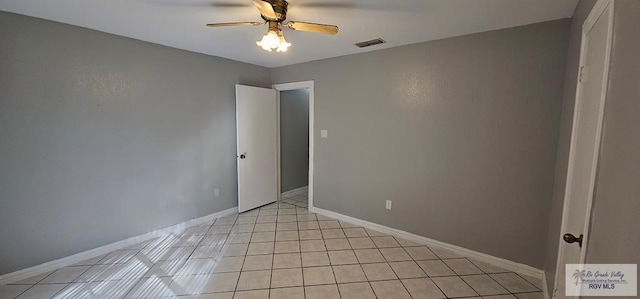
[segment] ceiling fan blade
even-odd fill
[[[259,26],[265,24],[265,22],[233,22],[231,23],[216,23],[206,24],[207,27],[219,27],[238,26]]]
[[[277,19],[277,17],[272,5],[270,3],[260,0],[254,0],[254,3],[256,7],[257,7],[261,14],[270,19]]]
[[[153,0],[153,4],[160,4],[168,6],[178,7],[185,8],[239,8],[250,7],[250,5],[234,2],[229,1],[223,2],[218,1],[212,2],[209,0],[193,0],[189,1],[181,0]]]
[[[318,24],[314,23],[303,22],[291,21],[286,24],[286,26],[292,29],[302,31],[318,33],[333,35],[337,34],[339,30],[337,26],[333,25]]]

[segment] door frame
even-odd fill
[[[582,87],[581,77],[586,58],[586,37],[599,18],[605,13],[609,14],[605,55],[603,81],[602,80],[603,87],[600,96],[600,105],[597,122],[596,143],[594,150],[594,155],[592,163],[596,166],[590,176],[589,189],[589,195],[587,198],[587,206],[585,224],[582,232],[586,241],[582,245],[582,249],[580,255],[580,263],[585,263],[586,259],[587,248],[589,241],[588,235],[590,230],[593,199],[596,186],[596,180],[598,169],[598,163],[602,138],[602,131],[604,119],[604,114],[608,85],[612,43],[613,37],[614,13],[614,0],[598,0],[594,6],[583,24],[581,38],[580,59],[577,77],[576,92],[572,126],[572,130],[565,187],[562,220],[559,235],[563,236],[568,220],[568,210],[570,206],[570,202],[571,194],[570,194],[575,158],[576,128],[577,116],[580,112],[580,105],[582,101],[581,87]],[[556,266],[554,287],[552,297],[556,299],[560,280],[565,278],[559,276],[561,267],[564,267],[564,242],[561,238],[558,247],[558,253]]]
[[[314,164],[314,80],[306,81],[276,84],[271,87],[277,91],[276,103],[277,107],[277,166],[278,198],[281,199],[281,163],[280,124],[280,95],[282,91],[305,89],[308,89],[309,93],[309,142],[308,153],[309,157],[308,174],[308,209],[313,208]]]

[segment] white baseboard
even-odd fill
[[[285,196],[287,196],[293,194],[301,193],[303,192],[307,192],[308,190],[308,186],[305,186],[298,188],[284,192],[280,195]]]
[[[544,271],[527,265],[482,253],[458,246],[439,241],[400,230],[348,216],[334,212],[315,207],[309,207],[310,211],[316,213],[354,224],[390,235],[396,236],[403,239],[429,246],[445,249],[466,257],[469,257],[475,260],[488,263],[515,272],[537,278],[543,278]]]
[[[137,236],[96,248],[66,257],[14,272],[5,274],[0,276],[0,285],[13,283],[24,279],[55,270],[59,268],[69,266],[85,260],[109,253],[110,252],[126,248],[154,238],[160,237],[183,230],[188,227],[203,223],[238,212],[237,206],[219,212],[190,220],[168,227]]]

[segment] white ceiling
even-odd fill
[[[0,10],[52,20],[182,49],[213,55],[269,67],[275,67],[332,57],[358,53],[420,42],[558,19],[571,17],[578,0],[339,0],[289,0],[288,20],[292,20],[339,25],[340,32],[334,36],[292,31],[285,28],[285,38],[294,45],[286,53],[266,52],[254,44],[266,31],[267,27],[241,27],[207,28],[204,24],[215,22],[262,21],[251,0],[59,0],[53,1],[31,0],[0,0]],[[360,49],[354,43],[379,37],[386,40],[386,44]]]

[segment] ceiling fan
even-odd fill
[[[261,41],[256,42],[257,45],[270,52],[275,49],[279,52],[284,52],[292,45],[285,40],[280,24],[291,29],[301,31],[334,35],[338,33],[338,27],[334,25],[329,25],[295,21],[289,21],[285,23],[288,4],[287,0],[252,0],[258,9],[264,22],[247,22],[217,23],[207,24],[208,27],[246,26],[260,26],[268,23],[268,31],[263,37]]]

